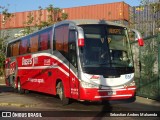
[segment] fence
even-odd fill
[[[139,47],[137,43],[132,43],[132,47],[133,51],[135,68],[135,77],[137,88],[137,95],[139,96],[146,97],[151,99],[160,100],[160,34],[158,35],[153,36],[145,38],[144,39],[144,43],[145,43],[143,47]]]

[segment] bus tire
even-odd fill
[[[63,83],[60,81],[59,83],[58,81],[57,88],[57,93],[59,97],[62,102],[62,105],[66,105],[69,104],[69,98],[66,98],[65,96]]]
[[[29,94],[31,92],[28,90],[24,90],[25,95],[26,94]]]
[[[23,89],[22,89],[20,80],[18,80],[17,85],[17,89],[18,93],[22,94],[26,91]]]
[[[14,80],[12,85],[13,89],[13,92],[17,93],[18,91],[17,86],[16,88],[17,83],[15,79]]]

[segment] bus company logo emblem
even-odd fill
[[[51,60],[49,59],[44,59],[44,65],[50,65],[51,64]]]
[[[2,112],[2,117],[12,117],[11,114],[11,112]]]
[[[125,74],[125,79],[131,79],[132,75],[131,77],[131,74],[127,74],[126,76]]]
[[[111,41],[111,38],[108,38],[108,43],[112,42]]]
[[[32,58],[26,59],[23,57],[22,60],[22,65],[32,65]]]
[[[104,43],[104,38],[101,38],[101,42]]]

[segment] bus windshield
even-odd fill
[[[84,32],[85,42],[85,46],[82,48],[80,48],[80,57],[83,69],[92,68],[90,69],[97,68],[105,68],[103,67],[110,69],[108,68],[120,69],[125,68],[123,69],[130,68],[128,69],[133,68],[133,61],[132,57],[131,52],[129,41],[127,36],[127,32],[126,28],[114,26],[100,25],[83,25],[79,26],[82,27]]]

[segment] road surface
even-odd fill
[[[47,120],[52,117],[56,118],[57,119],[76,119],[84,118],[85,119],[112,119],[114,120],[122,118],[125,119],[141,119],[148,120],[153,119],[157,119],[159,118],[155,116],[160,114],[160,103],[156,101],[147,99],[145,98],[137,97],[136,101],[132,103],[118,102],[114,101],[114,102],[99,103],[81,102],[73,100],[72,100],[70,104],[65,106],[62,106],[61,102],[58,97],[46,94],[39,93],[35,92],[31,92],[28,94],[22,94],[14,93],[12,88],[8,88],[4,86],[0,86],[0,110],[1,114],[5,112],[12,112],[12,119],[16,119],[19,114],[19,117],[24,117],[20,119],[28,119],[29,116],[30,117],[39,117],[43,116],[42,117],[41,119],[45,117],[49,117]],[[8,120],[10,118],[6,118],[2,118]],[[31,114],[35,114],[35,116],[34,115],[32,116]],[[27,118],[23,118],[26,116]]]

